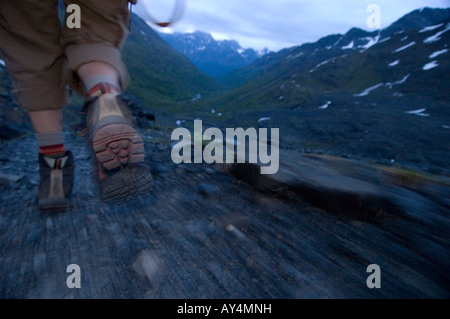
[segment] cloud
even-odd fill
[[[386,27],[407,13],[424,6],[437,7],[449,7],[449,0],[401,0],[397,1],[387,0],[343,0],[339,1],[325,0],[308,1],[304,0],[188,0],[185,13],[182,20],[173,26],[172,31],[185,32],[201,31],[209,33],[220,39],[235,39],[244,47],[251,47],[257,49],[262,49],[266,47],[272,50],[279,50],[283,48],[300,45],[306,42],[313,42],[328,34],[344,33],[353,27],[368,29],[366,22],[369,15],[366,10],[369,5],[373,3],[380,5],[382,28]],[[145,15],[145,9],[151,10],[152,14],[163,19],[169,17],[175,1],[161,0],[141,0],[136,11]]]

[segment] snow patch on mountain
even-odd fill
[[[423,33],[425,32],[432,31],[439,28],[443,25],[443,23],[439,23],[441,24],[426,27],[420,30],[419,33]]]
[[[385,38],[380,40],[379,41],[378,43],[380,44],[390,40],[392,38],[389,36]]]
[[[381,83],[377,84],[364,90],[364,91],[358,94],[354,94],[355,97],[361,97],[369,95],[371,91],[372,91],[382,86],[384,86],[384,83]]]
[[[333,102],[329,101],[327,103],[319,107],[319,109],[327,109],[332,103]]]
[[[269,117],[263,117],[258,120],[258,124],[261,124],[263,122],[269,121],[272,119]]]
[[[354,46],[354,41],[352,41],[347,45],[342,47],[341,49],[343,50],[352,49]]]
[[[375,36],[377,37],[367,37],[364,39],[368,41],[367,44],[358,46],[358,48],[365,50],[366,50],[375,45],[378,43],[379,43],[380,35]]]
[[[450,23],[448,23],[445,29],[439,32],[432,36],[431,36],[424,40],[424,43],[427,44],[435,42],[440,40],[441,39],[440,36],[446,32],[450,30]]]
[[[445,53],[448,52],[448,49],[442,49],[444,50],[437,51],[433,53],[428,57],[431,59],[433,59],[440,55]]]
[[[437,61],[433,61],[429,63],[428,62],[425,66],[424,64],[423,70],[426,71],[434,68],[438,66],[438,65]]]
[[[392,67],[398,65],[400,62],[400,60],[396,60],[396,61],[389,63],[388,66]]]
[[[343,36],[340,36],[338,40],[333,44],[333,46],[337,46],[343,38]]]
[[[411,111],[407,111],[404,113],[408,114],[420,116],[424,117],[428,117],[431,115],[424,113],[427,109],[425,108],[420,109]]]
[[[417,43],[414,41],[410,43],[397,49],[394,51],[393,52],[393,53],[397,53],[407,49],[415,45]]]
[[[322,62],[316,65],[316,67],[315,67],[308,72],[312,73],[322,66],[327,64],[332,61],[334,62],[335,58],[331,59],[329,59]]]
[[[391,90],[393,86],[398,85],[404,84],[409,77],[411,75],[409,74],[407,75],[400,80],[392,83],[390,82],[386,83],[386,87],[387,85]]]
[[[352,95],[355,97],[362,97],[367,96],[373,91],[383,86],[387,86],[390,90],[391,89],[395,86],[400,85],[405,83],[406,81],[410,76],[410,74],[408,74],[401,79],[397,81],[393,82],[379,83],[373,86],[366,89],[360,93]]]

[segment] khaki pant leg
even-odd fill
[[[68,102],[68,93],[65,86],[66,80],[65,66],[66,62],[64,54],[60,44],[61,25],[58,16],[58,0],[0,0],[0,50],[13,84],[14,89],[13,93],[18,103],[28,111],[33,111],[62,109]]]
[[[75,4],[79,5],[81,14],[81,28],[68,28],[66,24],[63,30],[62,44],[68,59],[68,65],[70,74],[68,80],[71,87],[81,95],[85,94],[83,86],[76,73],[79,67],[84,64],[89,62],[98,61],[107,63],[116,68],[119,74],[119,83],[122,90],[125,90],[129,82],[129,75],[126,67],[122,60],[121,50],[129,32],[129,23],[130,15],[128,7],[128,0],[82,0],[76,1],[64,0],[65,5]]]

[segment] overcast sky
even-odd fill
[[[381,28],[385,28],[407,13],[422,7],[443,8],[450,7],[450,0],[283,0],[185,0],[186,7],[182,19],[169,28],[153,27],[159,31],[174,32],[188,32],[201,31],[212,34],[216,40],[231,39],[237,40],[243,48],[253,48],[259,50],[265,48],[275,51],[309,42],[314,42],[326,35],[338,33],[346,33],[351,27],[357,27],[367,30],[375,30],[368,27],[367,20],[373,11],[367,12],[368,5],[375,4],[381,9]],[[150,12],[152,16],[162,21],[168,19],[177,0],[139,0],[138,5],[134,10],[145,19],[146,13]]]

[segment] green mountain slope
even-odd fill
[[[133,15],[132,20],[131,34],[128,37],[123,50],[123,59],[129,70],[131,77],[131,82],[129,87],[127,93],[137,96],[152,108],[163,109],[169,111],[175,111],[181,108],[179,102],[190,100],[199,95],[205,95],[211,93],[219,88],[218,84],[211,78],[200,71],[185,57],[173,49],[151,28],[137,15]]]
[[[449,54],[445,51],[449,43],[450,32],[446,32],[450,14],[450,9],[426,9],[414,11],[382,31],[369,32],[354,28],[344,35],[332,35],[315,42],[269,54],[249,66],[236,71],[223,78],[222,82],[231,89],[219,95],[211,103],[218,105],[230,111],[246,109],[283,108],[303,107],[320,103],[325,94],[347,92],[349,98],[374,85],[385,83],[384,87],[392,87],[388,83],[398,83],[397,88],[401,88],[401,94],[411,94],[426,95],[438,99],[448,99],[448,91],[446,87],[449,69]],[[439,51],[443,52],[435,58],[440,67],[425,71],[424,66],[434,60],[429,57]],[[425,41],[430,37],[439,32],[443,32],[437,41]],[[435,24],[436,28],[428,31],[422,29]],[[410,43],[411,47],[399,50]],[[406,77],[402,84],[398,82]]]

